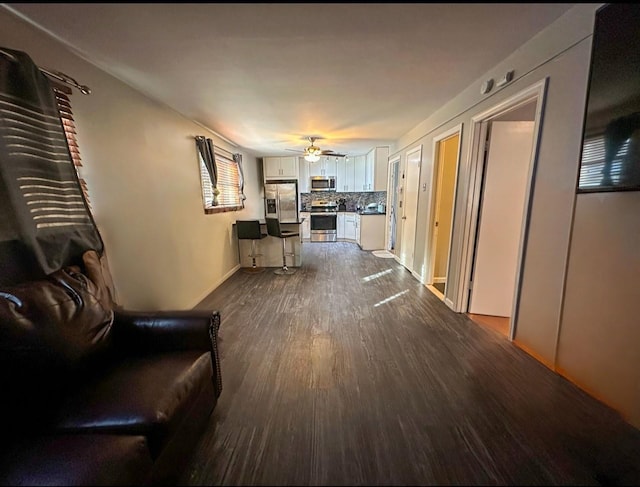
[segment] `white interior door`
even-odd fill
[[[421,146],[419,148],[408,153],[407,154],[404,177],[404,187],[402,215],[402,229],[400,258],[400,263],[408,269],[413,270],[417,208],[420,177],[421,157]]]
[[[485,171],[485,179],[480,213],[478,237],[472,277],[472,286],[469,309],[470,313],[498,316],[510,317],[513,305],[521,231],[522,227],[527,183],[533,140],[534,122],[491,122],[490,141]]]
[[[387,250],[391,251],[395,250],[397,221],[396,216],[398,213],[398,177],[399,159],[390,162],[389,180],[390,202],[387,208],[388,222],[388,233]]]

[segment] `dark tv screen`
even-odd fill
[[[586,109],[584,124],[578,192],[594,192],[640,190],[640,4],[607,4],[596,11]]]

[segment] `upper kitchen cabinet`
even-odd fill
[[[297,157],[293,156],[288,157],[263,157],[263,166],[264,180],[277,179],[298,179],[298,162]]]
[[[352,191],[359,192],[367,191],[366,180],[366,156],[362,155],[363,156],[354,156],[354,182]]]
[[[302,156],[298,158],[299,169],[299,173],[298,188],[299,193],[310,193],[309,184],[309,164]]]
[[[366,156],[365,165],[365,172],[364,191],[387,191],[388,167],[389,147],[376,147],[369,152]]]
[[[354,157],[352,157],[347,160],[346,158],[340,159],[337,164],[336,177],[337,192],[352,192],[356,191],[354,180],[354,165],[355,167]]]
[[[313,162],[307,162],[309,168],[308,172],[310,177],[319,176],[331,176],[336,177],[337,165],[335,157],[322,156],[319,161]]]

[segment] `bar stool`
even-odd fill
[[[252,241],[251,246],[251,254],[248,255],[252,258],[252,268],[244,268],[244,271],[250,273],[256,273],[263,272],[264,268],[257,267],[256,262],[256,257],[263,254],[256,254],[256,241],[267,237],[267,234],[262,233],[260,223],[258,220],[237,220],[236,222],[237,236],[239,240],[246,239]]]
[[[282,255],[283,257],[283,267],[274,271],[275,274],[286,275],[295,273],[296,269],[289,269],[286,263],[286,256],[294,256],[295,254],[286,252],[286,238],[299,236],[299,232],[291,231],[285,231],[281,230],[279,219],[273,218],[266,218],[267,230],[268,234],[282,239],[283,247]]]

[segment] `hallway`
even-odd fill
[[[313,243],[302,245],[304,266],[291,276],[275,276],[271,269],[255,276],[238,271],[197,307],[221,311],[220,344],[223,390],[212,419],[181,482],[190,485],[408,485],[443,484],[611,485],[638,482],[638,460],[631,455],[640,448],[640,434],[609,409],[510,343],[503,335],[453,312],[394,260],[378,258],[350,243]]]

